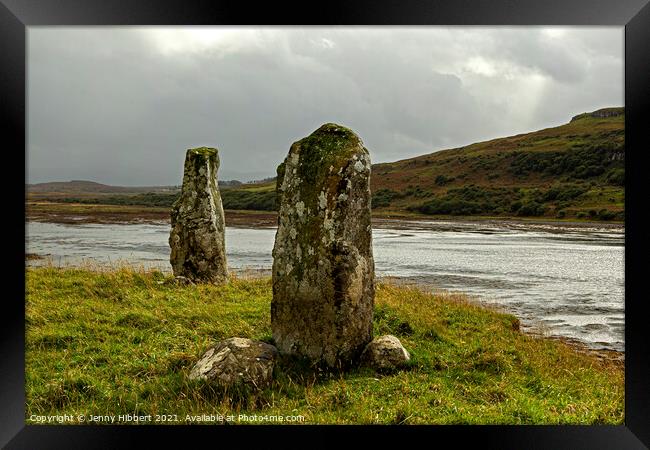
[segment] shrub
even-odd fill
[[[404,194],[406,196],[413,196],[419,198],[420,198],[432,195],[432,193],[428,191],[423,190],[420,186],[415,186],[409,185]]]
[[[453,181],[455,179],[452,177],[447,177],[446,175],[443,174],[439,175],[435,178],[435,184],[439,186],[443,186]]]
[[[598,213],[598,218],[601,220],[612,220],[616,218],[618,215],[614,212],[605,209],[601,209]]]
[[[580,147],[575,147],[568,151],[524,152],[517,153],[511,161],[509,170],[513,174],[520,177],[526,176],[531,173],[540,173],[548,176],[567,175],[567,179],[582,179],[598,177],[607,170],[618,169],[622,168],[623,162],[618,159],[612,158],[614,154],[622,152],[623,148],[621,143],[602,143],[597,145],[587,145]]]
[[[559,184],[552,187],[540,196],[541,201],[551,201],[555,200],[564,202],[572,200],[578,197],[588,191],[587,187],[575,184],[565,184],[563,185]]]
[[[625,168],[615,168],[610,170],[607,174],[606,178],[607,182],[614,185],[623,186],[625,183]]]
[[[380,207],[384,207],[389,206],[394,198],[400,197],[399,193],[395,191],[390,189],[383,188],[372,194],[371,201],[371,205],[373,208]]]
[[[521,201],[513,201],[515,202],[511,203],[510,211],[512,212],[516,212],[520,209],[522,205]]]
[[[221,195],[224,210],[225,209],[240,210],[256,210],[271,211],[277,209],[276,200],[276,194],[275,190],[267,191],[252,191],[244,190],[228,189],[226,190],[222,190]]]
[[[516,215],[523,216],[540,216],[544,214],[546,208],[542,204],[533,201],[526,203],[522,204],[521,209],[520,207]]]

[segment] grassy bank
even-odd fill
[[[521,424],[622,424],[624,405],[624,379],[622,366],[578,353],[563,342],[535,338],[521,333],[515,317],[477,307],[458,295],[432,295],[410,288],[381,284],[377,288],[374,334],[395,334],[412,354],[411,364],[400,372],[380,374],[362,368],[343,375],[316,374],[282,363],[277,369],[273,386],[258,394],[229,398],[205,383],[189,383],[186,378],[192,365],[213,342],[233,335],[270,341],[270,310],[271,292],[270,279],[238,279],[224,286],[179,286],[160,272],[146,272],[123,268],[101,273],[83,269],[33,268],[27,269],[26,325],[26,417],[59,414],[80,415],[175,414],[184,425],[186,415],[214,414],[303,415],[306,423]]]

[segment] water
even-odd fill
[[[377,276],[399,277],[407,283],[415,283],[433,290],[441,289],[459,291],[477,296],[483,302],[497,305],[520,318],[524,329],[534,329],[552,335],[577,339],[594,348],[624,350],[624,233],[620,231],[574,229],[566,230],[508,226],[451,223],[427,224],[427,229],[419,229],[418,223],[412,222],[399,229],[373,229],[373,246]],[[27,252],[47,256],[56,265],[76,264],[87,259],[101,263],[129,262],[170,271],[168,238],[170,229],[169,224],[112,224],[64,225],[49,223],[29,222],[27,226]],[[237,269],[270,269],[275,229],[229,228],[225,229],[229,267]],[[34,260],[30,264],[40,264],[43,260]]]

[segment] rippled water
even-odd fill
[[[508,227],[446,223],[434,229],[373,229],[373,246],[377,275],[399,277],[406,281],[430,288],[460,291],[478,296],[481,301],[498,305],[520,317],[524,328],[534,327],[548,334],[575,338],[595,348],[624,349],[624,235],[622,231],[591,230],[531,230]],[[77,264],[85,259],[106,263],[125,261],[169,271],[169,224],[62,225],[49,223],[29,222],[27,226],[27,252],[47,256],[56,265]],[[227,261],[232,268],[270,269],[275,229],[226,228]],[[29,262],[38,265],[42,259]]]

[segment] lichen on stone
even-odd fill
[[[232,387],[238,385],[248,385],[257,389],[262,389],[266,387],[272,382],[274,366],[278,351],[275,347],[266,343],[238,337],[234,337],[222,341],[207,350],[191,370],[188,379],[193,380],[205,380],[226,387]]]
[[[337,124],[327,123],[309,136],[294,143],[285,160],[278,168],[277,191],[280,198],[278,224],[274,249],[272,321],[273,332],[280,351],[286,353],[297,353],[333,366],[349,364],[371,339],[372,321],[372,310],[374,302],[374,263],[372,252],[370,221],[370,158],[360,138],[350,130]],[[363,166],[362,170],[355,169],[355,163]]]
[[[183,276],[193,281],[224,282],[228,277],[225,249],[225,223],[223,209],[217,179],[219,164],[218,149],[201,147],[187,150],[185,160],[183,181],[180,198],[172,206],[169,244],[171,248],[170,261],[175,276]]]

